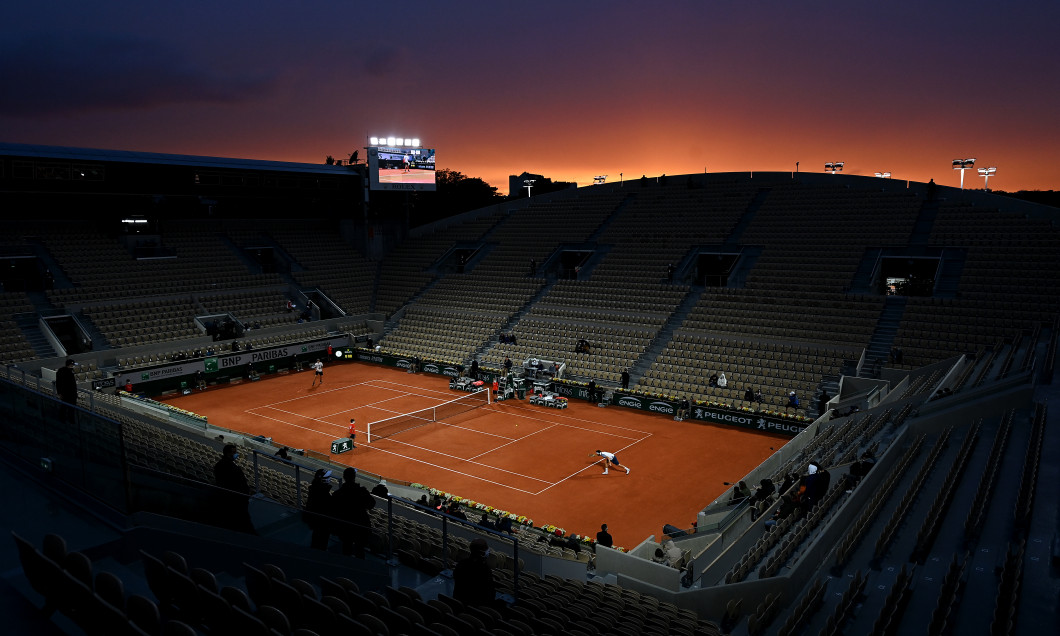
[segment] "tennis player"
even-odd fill
[[[624,468],[626,474],[630,474],[630,468],[626,466],[621,466],[617,457],[614,453],[600,450],[596,450],[594,454],[603,458],[604,470],[603,474],[608,474],[609,470],[609,465],[613,465],[617,467]]]
[[[311,383],[311,388],[316,385],[317,380],[319,379],[321,386],[323,382],[323,365],[322,360],[318,358],[312,366],[314,370],[314,377],[312,385]]]

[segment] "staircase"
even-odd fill
[[[768,197],[772,188],[764,187],[758,189],[756,194],[738,221],[731,230],[724,244],[729,247],[738,245],[743,233],[753,220],[757,211]]]
[[[908,243],[910,247],[922,247],[927,245],[933,225],[937,216],[939,204],[937,199],[924,200],[920,210]]]
[[[541,288],[529,301],[514,314],[510,318],[500,331],[507,331],[523,317],[533,306],[547,295],[555,283],[555,278],[550,278],[548,283]],[[474,352],[473,357],[477,358],[483,356],[490,348],[499,343],[499,333],[480,345]]]
[[[14,320],[32,348],[37,358],[51,358],[59,355],[44,335],[39,326],[39,314],[35,313],[23,313],[14,315]]]
[[[896,334],[907,303],[907,298],[903,296],[887,296],[885,302],[885,306],[880,316],[866,351],[866,363],[863,367],[861,377],[869,377],[873,365],[868,361],[877,360],[886,362],[889,358]]]
[[[850,292],[856,294],[871,294],[874,292],[873,285],[873,275],[876,270],[877,265],[883,252],[881,248],[868,248],[864,254],[854,275],[850,287]]]
[[[943,252],[939,274],[935,284],[934,296],[939,297],[952,298],[957,296],[960,279],[967,256],[966,248],[946,248]]]
[[[694,286],[689,292],[659,331],[649,347],[645,351],[634,363],[629,370],[631,387],[644,375],[650,367],[653,361],[661,354],[672,339],[674,332],[687,318],[705,290],[703,286]]]
[[[619,217],[622,211],[636,196],[634,193],[629,193],[615,208],[612,212],[596,229],[586,240],[590,242],[598,241],[613,221]]]

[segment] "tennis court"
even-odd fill
[[[327,453],[333,440],[345,437],[351,416],[357,419],[357,449],[331,459],[400,481],[419,483],[532,518],[536,525],[553,524],[577,534],[593,534],[606,522],[619,545],[631,546],[650,534],[658,535],[666,522],[686,528],[704,505],[727,491],[722,482],[736,480],[771,454],[786,439],[733,428],[695,423],[618,407],[603,408],[573,399],[564,411],[531,405],[522,399],[471,407],[443,407],[436,423],[419,418],[387,425],[382,437],[367,443],[366,425],[453,401],[482,397],[448,389],[448,378],[359,363],[344,363],[325,368],[325,384],[310,388],[314,376],[309,371],[267,377],[258,382],[222,387],[166,400],[182,408],[206,415],[214,425],[247,433],[272,437],[275,443]],[[595,449],[613,451],[632,472],[628,475],[617,469],[604,476]]]

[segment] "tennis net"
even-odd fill
[[[383,438],[434,422],[443,420],[491,403],[490,393],[489,389],[482,389],[468,395],[422,410],[404,414],[369,423],[366,432],[369,445],[373,440]]]

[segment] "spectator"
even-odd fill
[[[690,413],[690,401],[686,395],[681,401],[678,408],[677,414],[675,419],[680,421],[685,419],[689,417]]]
[[[744,481],[740,481],[734,486],[732,495],[729,504],[732,505],[741,503],[752,495],[752,491],[751,490]]]
[[[748,387],[745,392],[744,397],[745,401],[752,405],[752,409],[755,401],[755,395],[754,390],[750,387]]]
[[[708,383],[710,387],[717,387],[718,385],[718,381],[719,379],[717,373],[713,373],[709,378],[709,379]]]
[[[503,365],[505,369],[505,373],[506,375],[510,373],[512,368],[513,364],[510,357],[506,356]]]
[[[717,386],[720,388],[727,388],[727,379],[724,373],[721,373],[717,380]]]
[[[466,514],[462,511],[458,502],[456,501],[451,501],[448,510],[448,514],[455,517],[466,521],[467,519]]]
[[[470,376],[472,379],[479,380],[479,363],[476,357],[472,362],[470,369]]]
[[[788,400],[785,406],[787,410],[788,409],[799,409],[799,401],[796,393],[794,390],[790,390],[788,397]]]
[[[487,513],[483,513],[480,519],[477,524],[480,527],[490,530],[494,530],[495,528],[494,524],[490,521]]]
[[[860,481],[860,479],[864,477],[875,464],[875,457],[869,452],[867,451],[862,454],[860,459],[852,464],[849,469],[849,474],[857,480]]]
[[[601,525],[601,530],[597,534],[596,540],[598,545],[601,545],[607,547],[613,547],[613,540],[612,536],[608,531],[608,527],[606,523]]]
[[[465,604],[472,606],[489,606],[494,603],[496,595],[493,578],[492,571],[488,563],[489,548],[485,541],[479,537],[470,542],[470,555],[456,565],[453,571],[454,588],[453,597]]]
[[[214,466],[215,483],[219,490],[217,494],[217,520],[221,526],[256,535],[249,513],[249,499],[251,490],[242,469],[235,461],[240,457],[236,445],[228,444],[223,448],[221,460]]]
[[[678,547],[677,547],[672,539],[668,539],[663,545],[663,549],[665,550],[666,562],[671,567],[677,568],[679,565],[683,555],[682,550]]]
[[[428,499],[428,495],[424,493],[416,503],[422,506],[426,507],[430,507],[430,503]]]
[[[508,515],[503,515],[498,521],[495,526],[496,531],[506,533],[510,535],[515,533],[511,519]]]
[[[784,477],[785,479],[779,491],[781,495],[782,494],[787,493],[792,486],[798,481],[798,475],[795,473],[790,473]]]
[[[630,375],[627,369],[622,371],[621,378],[621,385],[623,390],[628,390],[629,386]]]
[[[759,387],[755,392],[755,400],[758,404],[758,410],[761,410],[764,399],[763,394]]]
[[[371,494],[381,498],[387,498],[389,495],[388,488],[385,480],[380,480],[380,482],[372,489]]]
[[[831,397],[826,390],[822,390],[822,392],[818,399],[818,411],[819,415],[823,415],[827,410],[827,404]]]
[[[590,378],[587,389],[588,395],[588,400],[591,402],[598,403],[599,401],[597,398],[597,386],[594,378]]]
[[[782,500],[781,504],[774,513],[771,519],[767,520],[764,524],[767,532],[772,530],[773,526],[787,517],[794,512],[798,505],[795,501],[792,493],[787,493],[782,496]]]
[[[343,473],[343,482],[338,490],[331,496],[334,515],[341,523],[336,533],[342,542],[344,555],[353,555],[363,559],[371,536],[371,520],[368,511],[375,507],[376,502],[366,488],[356,483],[357,469],[349,466]]]
[[[76,363],[73,359],[67,359],[63,367],[59,368],[56,373],[55,380],[55,389],[61,400],[67,404],[76,405],[78,396],[77,386],[77,382],[74,370]]]
[[[666,555],[664,551],[661,547],[655,549],[652,561],[659,564],[666,564],[667,560]]]
[[[760,484],[755,490],[750,503],[752,510],[752,520],[756,519],[771,503],[776,490],[776,488],[771,479],[767,478],[760,479]]]
[[[287,461],[290,461],[290,455],[289,457],[288,447],[284,446],[279,449],[274,455],[274,456]]]
[[[311,548],[322,550],[326,550],[331,536],[332,497],[331,490],[332,486],[330,480],[332,473],[329,469],[318,469],[308,489],[308,493],[304,508],[304,519],[312,532],[311,541]]]

